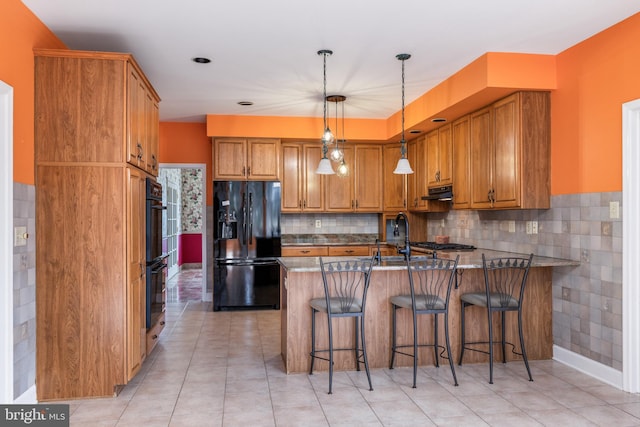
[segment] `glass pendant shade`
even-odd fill
[[[402,158],[398,160],[398,162],[396,168],[393,172],[395,174],[410,174],[414,173],[407,158]]]
[[[335,138],[329,127],[326,127],[326,128],[323,134],[322,139],[323,144],[330,144],[334,142]]]
[[[349,171],[348,167],[344,161],[343,159],[337,169],[336,174],[340,177],[345,177],[349,175]]]
[[[344,153],[339,148],[338,144],[336,143],[330,153],[330,159],[335,162],[340,162],[342,161],[344,157]]]
[[[317,170],[316,169],[316,174],[327,175],[335,174],[335,172],[332,168],[332,166],[331,162],[328,158],[324,157],[320,160]]]

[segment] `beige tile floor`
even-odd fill
[[[506,365],[497,364],[493,386],[487,383],[488,365],[465,365],[457,368],[460,387],[453,387],[449,368],[424,367],[419,369],[418,388],[411,389],[411,368],[381,369],[372,371],[374,391],[369,391],[364,373],[359,372],[339,372],[334,375],[334,393],[328,396],[328,375],[324,373],[285,375],[280,354],[280,311],[212,312],[210,304],[191,301],[169,303],[167,315],[167,326],[158,345],[134,380],[116,397],[65,402],[70,404],[72,426],[320,426],[640,426],[640,395],[625,393],[554,361],[532,361],[533,382],[528,382],[523,364],[513,362]]]

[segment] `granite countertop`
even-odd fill
[[[467,269],[482,268],[482,253],[488,258],[515,256],[527,257],[529,254],[523,254],[508,252],[483,249],[478,249],[471,251],[437,251],[437,258],[452,259],[459,255],[458,269]],[[319,257],[282,257],[277,259],[281,265],[289,271],[302,272],[320,271]],[[580,265],[580,262],[567,259],[547,257],[534,255],[532,262],[532,267],[553,267],[576,266]],[[381,265],[374,265],[374,270],[401,270],[407,268],[402,256],[383,256]],[[330,261],[345,260],[349,258],[356,259],[367,259],[367,257],[323,257],[323,260]],[[423,254],[419,254],[411,258],[427,257],[429,255]]]
[[[338,246],[349,245],[374,245],[379,234],[294,234],[283,234],[281,237],[281,246],[298,246],[321,245],[329,246],[334,245]]]

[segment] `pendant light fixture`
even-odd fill
[[[325,49],[317,51],[317,54],[323,56],[323,98],[324,122],[323,120],[324,126],[322,140],[322,152],[323,156],[319,163],[316,173],[328,175],[336,173],[333,171],[330,160],[327,158],[328,146],[334,141],[334,137],[328,125],[327,119],[327,115],[326,76],[326,58],[334,53],[330,50]]]
[[[345,130],[344,121],[344,100],[346,100],[346,97],[339,95],[342,99],[341,110],[341,138],[336,140],[336,148],[341,143],[341,155],[339,164],[336,170],[336,174],[340,177],[345,177],[349,175],[349,169],[345,161],[344,154],[346,140],[344,134]],[[338,129],[336,125],[336,133],[338,133]],[[336,114],[337,117],[337,111]]]
[[[405,79],[404,62],[409,59],[412,55],[404,53],[406,54],[396,54],[396,58],[402,62],[402,111],[401,118],[402,134],[400,143],[401,145],[400,151],[401,157],[398,161],[396,168],[393,172],[395,174],[410,174],[414,173],[406,156],[406,144],[404,132],[405,132],[404,126],[405,118]]]
[[[342,130],[344,134],[344,101],[346,100],[346,96],[342,95],[330,95],[326,97],[327,101],[335,103],[335,143],[332,148],[329,157],[334,162],[339,163],[343,160],[344,156],[343,149],[341,151],[340,145],[341,141],[344,145],[344,141],[338,139],[339,130],[338,121],[339,117],[338,112],[338,103],[342,103],[342,112],[343,116],[342,125]]]

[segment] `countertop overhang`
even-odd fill
[[[477,249],[470,251],[437,251],[437,258],[446,259],[453,259],[458,255],[460,256],[458,264],[458,269],[475,269],[482,268],[482,253],[487,258],[510,257],[528,257],[528,254],[482,249]],[[320,271],[319,257],[280,257],[277,261],[288,271],[305,272]],[[534,255],[532,262],[532,267],[562,267],[579,266],[580,262],[567,259]],[[382,263],[374,265],[373,270],[401,270],[406,268],[406,264],[403,257],[393,256],[382,256]],[[353,259],[354,260],[360,260],[367,259],[367,257],[357,256],[343,256],[339,257],[323,257],[323,261],[333,261]],[[412,256],[412,259],[419,258],[432,258],[428,255],[420,254],[416,256]]]

